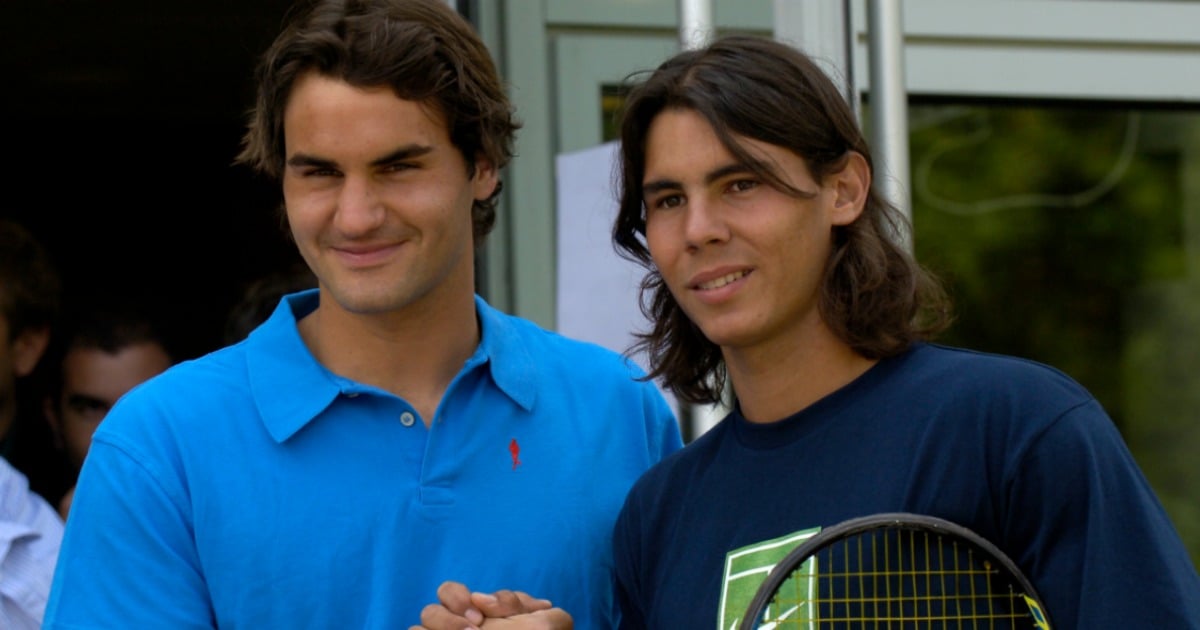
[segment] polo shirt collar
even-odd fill
[[[333,374],[316,360],[300,337],[297,321],[318,308],[319,289],[312,289],[285,296],[270,317],[246,339],[248,375],[251,392],[269,434],[279,443],[284,442],[325,410],[343,393],[358,393],[369,388]],[[474,296],[481,329],[481,343],[464,367],[465,371],[486,363],[494,384],[512,400],[527,411],[532,409],[536,401],[538,367],[524,342],[519,320],[505,315],[488,304],[480,296]]]
[[[494,384],[517,404],[527,411],[531,411],[536,402],[539,365],[531,354],[526,342],[529,333],[519,329],[521,325],[530,326],[528,322],[504,314],[492,307],[481,296],[475,295],[475,302],[481,329],[481,341],[475,354],[468,362],[468,369],[478,361],[487,361]]]
[[[318,304],[319,289],[312,289],[285,296],[268,319],[248,336],[246,346],[249,383],[252,395],[268,432],[278,442],[284,442],[328,407],[338,397],[342,390],[336,377],[317,361],[302,340],[297,325],[298,320],[315,310]]]

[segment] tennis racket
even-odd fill
[[[909,513],[882,513],[848,520],[824,529],[794,549],[772,569],[765,581],[760,585],[741,622],[741,630],[799,628],[816,629],[1034,629],[1049,630],[1050,625],[1042,602],[1027,578],[1003,552],[971,530],[939,518]]]

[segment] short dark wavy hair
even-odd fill
[[[258,93],[237,160],[274,179],[282,178],[285,156],[283,114],[296,79],[311,70],[362,87],[389,86],[399,98],[433,105],[445,118],[451,141],[461,151],[473,175],[477,155],[484,155],[498,171],[512,159],[515,133],[520,126],[487,48],[469,23],[442,0],[316,0],[301,8],[261,58],[257,69]],[[477,247],[495,225],[495,207],[503,185],[498,184],[490,198],[476,201],[473,208],[473,230]]]
[[[0,315],[7,321],[9,338],[2,341],[9,343],[28,330],[55,327],[60,312],[62,283],[60,275],[54,261],[46,248],[29,230],[17,223],[0,219]]]
[[[680,108],[703,115],[730,153],[776,188],[795,194],[781,176],[751,157],[738,139],[747,138],[786,148],[802,158],[817,181],[842,169],[850,152],[860,153],[873,171],[872,156],[851,108],[829,77],[803,52],[770,39],[735,34],[722,38],[703,48],[677,54],[652,72],[632,75],[622,114],[618,182],[619,211],[611,234],[618,252],[648,269],[641,286],[641,308],[652,323],[651,331],[639,335],[630,352],[647,351],[651,378],[658,378],[682,400],[698,403],[720,402],[726,376],[722,353],[682,311],[654,266],[645,242],[643,180],[648,129],[662,110]],[[934,336],[950,323],[949,301],[939,281],[918,265],[895,238],[909,228],[905,217],[873,189],[859,218],[849,225],[835,227],[833,249],[827,264],[818,307],[824,321],[840,339],[866,358],[882,358],[900,353],[917,340]]]

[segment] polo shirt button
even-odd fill
[[[414,415],[410,412],[406,412],[401,413],[400,420],[401,424],[406,427],[410,427],[414,425],[415,421]]]

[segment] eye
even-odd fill
[[[103,401],[89,397],[79,396],[73,396],[68,401],[68,406],[75,415],[85,419],[98,420],[106,415],[109,409],[109,405]]]
[[[324,167],[312,167],[301,171],[301,176],[307,178],[312,178],[335,177],[339,175],[338,171],[332,168]]]
[[[382,165],[381,172],[386,173],[399,173],[411,170],[417,168],[415,164],[407,162],[393,162]]]
[[[748,179],[733,180],[729,185],[729,190],[736,193],[749,191],[759,186],[759,181]]]
[[[678,208],[684,204],[684,196],[677,194],[667,194],[649,200],[645,202],[646,208],[650,210]]]

